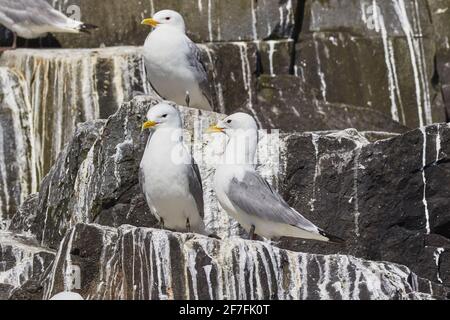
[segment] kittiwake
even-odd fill
[[[142,129],[154,129],[148,141],[140,166],[139,176],[141,187],[151,210],[159,220],[161,227],[180,232],[194,232],[205,235],[203,192],[201,178],[198,166],[185,146],[183,142],[181,117],[177,109],[167,103],[163,102],[151,108],[147,114],[147,120],[143,125]]]
[[[283,236],[341,243],[343,240],[324,231],[305,218],[298,212],[289,206],[267,181],[259,175],[255,169],[254,161],[258,140],[258,129],[254,118],[244,113],[235,113],[209,128],[208,132],[223,132],[229,137],[224,156],[224,161],[217,165],[214,180],[214,188],[220,204],[226,212],[236,219],[249,234],[252,240],[256,234],[269,239],[275,239]]]
[[[96,29],[96,26],[84,23],[70,18],[54,8],[44,0],[0,0],[0,24],[14,33],[14,40],[11,48],[16,48],[17,35],[23,38],[30,39],[36,38],[44,36],[48,33],[77,33],[84,32],[88,33],[90,29]]]
[[[186,29],[183,17],[177,12],[170,10],[163,10],[156,13],[152,18],[144,19],[141,23],[155,28],[148,36],[144,45],[144,59],[148,80],[155,91],[159,95],[164,99],[173,101],[177,104],[204,110],[214,110],[210,83],[208,80],[207,70],[202,60],[199,48],[186,35]]]

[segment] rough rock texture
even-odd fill
[[[20,236],[4,231],[0,231],[0,300],[8,298],[13,290],[20,287],[26,283],[31,279],[38,279],[50,269],[46,270],[55,258],[55,253],[48,249],[40,247],[33,241],[25,237]]]
[[[276,245],[291,250],[324,254],[340,253],[377,261],[389,261],[405,265],[421,277],[449,286],[447,269],[449,244],[448,185],[448,163],[450,127],[443,123],[400,135],[391,135],[375,132],[359,133],[355,130],[278,135],[274,133],[263,135],[259,146],[260,170],[274,185],[278,185],[287,200],[297,209],[314,222],[331,232],[347,239],[347,246],[283,239]],[[158,101],[147,97],[137,97],[131,102],[125,104],[99,129],[87,123],[60,158],[41,186],[37,213],[32,210],[31,215],[35,215],[31,231],[41,242],[56,249],[66,232],[77,223],[97,223],[108,226],[111,231],[123,224],[152,227],[156,224],[139,191],[137,172],[147,136],[139,131],[146,110]],[[237,235],[245,237],[245,233],[219,208],[210,185],[214,170],[210,159],[214,145],[210,140],[199,140],[204,129],[219,118],[218,114],[180,108],[188,130],[186,142],[191,142],[193,151],[200,165],[205,187],[206,226],[225,239]],[[27,230],[29,223],[20,216],[27,216],[26,204],[14,219],[10,228]],[[445,289],[432,284],[428,291],[438,296],[445,296]],[[79,159],[68,155],[71,154],[83,154]]]
[[[57,234],[53,237],[63,236],[65,232],[65,226],[72,218],[69,209],[79,195],[74,187],[78,178],[77,173],[87,156],[89,151],[99,135],[105,120],[90,121],[79,125],[72,140],[61,153],[58,160],[44,179],[40,185],[39,200],[35,209],[37,213],[31,226],[31,232],[36,235],[38,240],[42,240],[48,234]],[[57,217],[57,224],[52,224],[51,222]]]
[[[0,229],[5,227],[10,213],[15,212],[26,196],[33,191],[37,183],[33,166],[31,161],[30,146],[29,108],[27,92],[23,90],[24,79],[20,75],[5,68],[0,67]]]
[[[126,47],[74,50],[16,50],[0,55],[0,227],[13,233],[0,233],[0,299],[40,299],[62,290],[72,290],[71,266],[80,266],[83,297],[93,299],[118,298],[196,298],[419,299],[446,298],[450,287],[449,126],[429,124],[448,120],[450,96],[449,0],[324,0],[294,1],[250,0],[127,1],[59,1],[50,1],[68,15],[80,13],[83,20],[101,25],[101,29],[90,36],[56,35],[63,47],[87,47],[105,45],[141,45],[150,29],[139,25],[140,20],[165,6],[184,12],[190,35],[201,47],[216,93],[216,111],[227,113],[242,111],[254,114],[261,127],[289,131],[280,135],[278,131],[260,132],[257,169],[278,188],[289,203],[321,227],[348,240],[345,246],[285,239],[273,243],[244,241],[245,233],[217,204],[212,187],[213,163],[224,142],[202,134],[205,127],[223,115],[180,108],[187,127],[185,137],[202,169],[207,227],[224,241],[151,229],[155,224],[139,189],[137,171],[148,135],[139,131],[147,109],[159,101],[146,83],[140,47]],[[149,95],[131,100],[139,91]],[[422,124],[428,126],[408,132]]]
[[[153,227],[157,222],[149,212],[139,186],[138,177],[138,169],[149,134],[140,131],[146,113],[151,106],[159,102],[156,98],[141,96],[124,105],[105,122],[101,120],[80,125],[72,140],[61,154],[54,166],[41,184],[39,194],[31,196],[13,218],[10,229],[17,231],[29,231],[36,236],[38,240],[55,249],[70,226],[78,222],[95,222],[109,226],[117,227],[123,224]],[[211,141],[215,137],[203,134],[206,128],[220,118],[219,114],[180,107],[186,129],[186,143],[191,146],[201,169],[204,182],[206,209],[206,223],[211,231],[221,235],[237,234],[241,232],[219,208],[212,189],[214,151],[221,147],[219,138],[217,148]],[[260,163],[265,164],[260,167],[260,171],[272,181],[276,181],[277,172],[279,165],[278,134],[266,134],[261,131]],[[35,208],[28,203],[37,203]]]
[[[141,47],[124,47],[85,50],[20,50],[8,52],[0,57],[0,65],[10,67],[13,71],[2,70],[4,87],[14,87],[14,94],[5,97],[11,102],[0,101],[5,110],[1,116],[6,134],[12,137],[2,140],[6,158],[14,159],[18,165],[8,167],[4,175],[7,187],[2,198],[2,215],[10,217],[29,192],[36,192],[42,179],[48,172],[63,148],[69,141],[77,123],[100,118],[105,118],[114,113],[123,102],[129,100],[139,92],[151,94],[151,90],[145,80],[145,73],[141,56]],[[370,109],[347,105],[327,103],[319,100],[293,76],[287,75],[290,65],[290,52],[293,48],[293,42],[288,40],[272,41],[215,43],[200,46],[204,53],[205,60],[216,92],[216,110],[228,114],[238,111],[246,111],[256,116],[261,127],[294,130],[344,129],[350,126],[358,129],[394,132],[403,132],[405,128],[391,120],[390,116]]]
[[[434,81],[436,47],[435,36],[440,34],[439,29],[435,30],[428,13],[427,0],[416,0],[374,1],[370,0],[330,1],[311,0],[306,2],[305,15],[296,54],[296,72],[309,87],[317,92],[317,99],[324,101],[352,105],[374,109],[391,115],[393,119],[411,128],[420,125],[443,121],[447,118],[442,103],[442,93]]]
[[[408,128],[393,120],[388,114],[373,109],[369,107],[364,107],[335,103],[326,102],[316,98],[304,85],[297,81],[297,77],[290,75],[282,75],[275,77],[266,75],[259,77],[257,85],[257,102],[254,107],[254,111],[258,116],[258,120],[263,128],[280,128],[284,131],[310,131],[329,130],[345,128],[354,128],[359,130],[395,132],[405,132]]]
[[[332,246],[309,242],[287,240],[280,243],[282,247],[314,253],[345,253],[373,260],[386,260],[407,265],[420,276],[450,286],[448,275],[448,252],[450,248],[450,211],[448,199],[450,195],[450,187],[448,183],[450,178],[449,155],[450,128],[446,123],[415,130],[392,138],[371,143],[353,130],[324,134],[319,133],[292,135],[285,139],[285,170],[280,187],[289,203],[324,228],[347,239],[347,245],[345,250]]]
[[[444,0],[428,0],[429,9],[435,32],[435,37],[437,50],[436,55],[436,76],[435,81],[438,86],[442,90],[444,103],[446,107],[447,116],[447,120],[450,119],[450,44],[450,29],[448,26],[448,21],[450,21],[450,10],[448,9],[449,5],[448,1]]]
[[[43,297],[47,299],[56,293],[71,288],[66,270],[75,265],[81,267],[82,289],[79,294],[88,299],[281,299],[392,299],[431,298],[429,289],[432,285],[429,281],[417,278],[407,267],[388,263],[366,261],[349,256],[337,255],[325,256],[281,250],[265,242],[248,241],[236,238],[219,241],[191,234],[181,234],[158,230],[123,226],[117,230],[93,225],[77,224],[65,237],[52,269],[44,283]],[[437,298],[444,293],[441,287],[435,286]],[[419,283],[426,284],[420,288]]]
[[[33,163],[35,167],[38,184],[46,174],[72,135],[77,123],[102,118],[106,118],[117,110],[122,103],[131,99],[134,91],[149,92],[148,86],[142,82],[144,70],[139,49],[125,47],[96,50],[19,50],[5,52],[0,58],[0,66],[9,67],[24,77],[26,86],[23,86],[24,104],[19,104],[17,108],[30,119],[22,127],[29,125],[32,137]],[[47,134],[52,131],[52,135]]]
[[[163,9],[173,9],[183,14],[187,27],[189,36],[196,42],[227,41],[247,41],[270,38],[289,38],[293,32],[295,20],[295,11],[297,4],[297,0],[236,0],[232,1],[212,0],[155,0],[145,1],[133,0],[125,2],[121,0],[110,0],[106,2],[101,0],[74,0],[69,2],[61,0],[48,0],[54,7],[70,16],[77,15],[84,21],[98,25],[100,29],[89,35],[74,36],[70,35],[55,35],[63,47],[91,47],[125,45],[142,45],[151,29],[147,26],[142,26],[141,21],[156,12]]]

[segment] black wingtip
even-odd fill
[[[90,30],[94,30],[98,29],[98,26],[91,24],[82,24],[80,27],[80,32],[81,32],[85,33],[90,34]]]
[[[208,237],[214,239],[218,240],[222,240],[222,238],[221,238],[217,235],[213,233],[211,234],[209,234]]]
[[[341,238],[328,233],[327,232],[323,230],[319,230],[319,233],[323,236],[327,238],[328,238],[329,242],[331,242],[337,244],[345,244],[346,242],[345,240]]]

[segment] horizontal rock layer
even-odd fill
[[[141,21],[145,18],[151,17],[155,12],[165,9],[171,9],[179,12],[183,15],[188,30],[188,34],[195,42],[228,41],[249,41],[268,38],[289,38],[293,32],[295,21],[295,11],[297,4],[297,0],[260,0],[238,0],[225,2],[220,0],[159,0],[143,1],[133,0],[125,2],[118,0],[111,0],[106,3],[104,1],[76,0],[70,2],[59,0],[48,0],[54,7],[70,16],[74,16],[84,21],[98,25],[99,29],[89,35],[76,36],[70,35],[55,35],[63,47],[91,47],[125,45],[142,45],[151,29],[147,26],[142,26]],[[101,16],[97,12],[102,12]]]
[[[441,32],[433,28],[433,22],[427,12],[427,1],[423,0],[406,1],[402,0],[388,1],[324,1],[314,0],[307,2],[302,32],[296,50],[296,72],[307,86],[315,89],[317,99],[329,102],[371,108],[391,115],[393,119],[411,128],[422,125],[445,121],[446,115],[442,100],[442,91],[439,85],[435,68],[436,46],[436,37]]]
[[[430,292],[431,282],[417,278],[407,267],[388,263],[366,261],[349,256],[337,255],[325,256],[281,250],[266,243],[235,238],[219,241],[191,234],[181,234],[158,230],[123,226],[117,230],[93,225],[78,224],[70,231],[64,239],[52,269],[45,280],[43,296],[47,298],[63,290],[71,289],[66,270],[76,266],[81,268],[82,289],[78,290],[85,299],[233,299],[368,299],[418,299],[431,298]]]

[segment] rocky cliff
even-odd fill
[[[79,7],[84,20],[97,22],[102,29],[90,36],[56,35],[60,45],[69,49],[21,49],[0,55],[0,299],[46,299],[63,290],[73,290],[90,299],[447,299],[450,286],[450,166],[450,126],[446,123],[450,105],[449,2],[444,0],[342,1],[265,1],[239,0],[229,4],[219,0],[149,1],[108,2],[82,1],[48,1],[66,13]],[[222,240],[155,229],[156,221],[146,205],[138,185],[138,167],[148,136],[139,130],[147,110],[160,100],[148,86],[140,48],[149,30],[139,25],[141,19],[166,6],[184,13],[191,38],[199,42],[215,92],[216,112],[205,112],[179,107],[186,127],[185,139],[200,166],[204,187],[206,226]],[[292,239],[247,241],[245,231],[219,207],[212,188],[216,151],[222,144],[203,132],[207,126],[218,119],[237,110],[253,114],[262,128],[258,149],[258,170],[299,211],[316,224],[348,240],[345,246]]]

